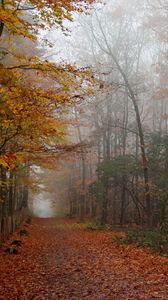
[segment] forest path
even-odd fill
[[[67,219],[34,219],[32,225],[28,225],[29,236],[21,237],[23,244],[19,250],[19,254],[15,255],[4,254],[3,249],[1,249],[0,256],[0,300],[55,300],[59,299],[64,300],[127,300],[132,299],[137,300],[168,299],[168,259],[152,254],[145,250],[131,245],[120,245],[112,242],[113,232],[100,232],[87,230]],[[12,238],[17,238],[17,233]]]

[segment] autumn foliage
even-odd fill
[[[86,9],[88,4],[93,1],[86,1],[81,4],[80,1],[30,1],[26,4],[21,1],[12,1],[10,5],[3,0],[0,7],[0,17],[1,37],[2,43],[0,46],[1,62],[0,75],[0,99],[1,103],[0,107],[1,129],[0,139],[1,163],[4,167],[10,167],[4,154],[11,158],[11,154],[20,152],[25,153],[46,150],[64,141],[66,124],[60,116],[66,105],[73,103],[78,99],[86,94],[88,88],[82,88],[82,81],[89,81],[89,72],[82,69],[80,71],[77,67],[65,64],[56,64],[40,58],[38,55],[31,54],[31,49],[36,47],[32,45],[28,54],[24,54],[24,42],[29,45],[28,40],[35,42],[38,35],[38,30],[54,26],[55,24],[64,30],[63,23],[64,19],[72,20],[71,12],[76,11],[81,12]],[[23,45],[19,51],[14,49],[14,45],[21,42]],[[38,12],[33,15],[33,11]]]
[[[4,25],[10,33],[23,36],[31,39],[36,40],[37,30],[46,28],[47,27],[51,27],[55,25],[60,26],[64,29],[63,22],[66,19],[72,21],[72,12],[75,11],[81,12],[86,9],[87,9],[88,5],[95,1],[91,0],[84,1],[76,0],[69,0],[71,1],[63,0],[59,1],[55,1],[44,0],[46,1],[38,0],[31,0],[26,3],[22,1],[13,0],[8,3],[4,0],[2,0],[0,10],[0,34],[2,33]],[[30,21],[24,18],[25,12],[35,12],[32,17]]]
[[[52,28],[59,28],[65,33],[69,31],[64,25],[64,20],[72,21],[72,13],[75,11],[81,13],[87,10],[92,1],[48,1],[10,1],[2,0],[0,4],[0,242],[4,241],[10,232],[14,231],[17,226],[25,217],[27,206],[29,188],[32,184],[29,174],[30,167],[34,164],[39,165],[43,163],[55,167],[52,156],[61,152],[65,152],[72,147],[68,147],[66,139],[67,123],[65,113],[67,113],[71,105],[78,102],[90,93],[91,75],[89,71],[63,62],[57,63],[48,61],[44,57],[46,49],[39,44],[51,47],[51,43],[47,39],[43,39],[41,33]]]

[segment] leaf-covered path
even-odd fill
[[[77,225],[73,225],[72,221],[51,219],[34,219],[33,224],[28,227],[29,237],[22,237],[23,245],[19,250],[19,254],[15,255],[4,254],[2,249],[0,255],[0,300],[51,300],[80,300],[84,299],[93,300],[125,300],[132,299],[137,300],[168,299],[168,259],[157,256],[149,253],[143,249],[139,249],[134,246],[119,245],[112,242],[113,232],[99,232],[86,230]],[[13,238],[17,238],[16,234]]]

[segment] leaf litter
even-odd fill
[[[111,231],[91,231],[81,226],[74,226],[74,221],[67,219],[52,219],[34,219],[32,223],[25,229],[30,233],[27,235],[20,236],[19,229],[7,242],[0,250],[0,300],[55,300],[59,299],[64,300],[80,300],[84,299],[89,300],[154,300],[159,299],[168,300],[168,259],[154,254],[147,250],[131,245],[124,245],[113,242],[112,239],[116,233]],[[17,255],[10,255],[3,251],[14,241],[21,240]]]

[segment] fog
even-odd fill
[[[44,193],[46,192],[39,194],[35,197],[33,199],[32,207],[30,204],[30,209],[32,213],[35,217],[45,218],[47,217],[51,217],[55,216],[54,212],[53,212],[51,200],[51,195],[48,193]]]
[[[168,33],[167,22],[168,12],[167,1],[144,1],[109,0],[94,5],[89,14],[74,14],[74,22],[66,23],[70,31],[68,35],[64,35],[61,31],[52,29],[46,35],[53,44],[43,55],[57,62],[75,63],[79,67],[85,67],[90,68],[94,79],[92,92],[82,99],[74,108],[68,109],[65,118],[69,120],[68,141],[81,144],[80,151],[75,152],[67,158],[63,157],[60,162],[60,171],[46,171],[52,184],[52,193],[59,194],[59,199],[51,199],[52,203],[59,203],[58,207],[62,204],[62,211],[71,215],[79,215],[82,220],[84,215],[99,218],[102,222],[123,223],[132,222],[157,224],[160,200],[166,189],[167,140],[168,126],[167,83],[167,43]],[[39,211],[42,216],[50,214],[52,209],[49,205],[50,195],[43,194],[47,201],[39,200],[40,209],[35,203],[34,212]],[[59,177],[59,182],[54,180]]]

